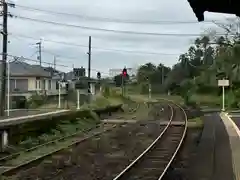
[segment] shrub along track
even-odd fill
[[[150,145],[155,138],[160,134],[164,127],[160,125],[160,121],[141,121],[135,124],[127,124],[119,126],[110,131],[100,134],[80,143],[74,147],[66,149],[58,153],[53,154],[52,156],[44,159],[40,164],[34,165],[31,169],[27,170],[18,169],[13,179],[29,180],[33,179],[44,180],[61,180],[65,179],[69,180],[73,179],[90,180],[99,179],[104,180],[111,179],[117,175],[123,168],[133,160]],[[168,105],[165,109],[163,120],[170,120],[172,110]]]
[[[143,103],[139,103],[129,100],[124,100],[124,104],[122,109],[123,110],[116,113],[109,115],[111,116],[106,116],[106,115],[101,117],[101,119],[123,119],[130,120],[132,119],[143,120],[147,118],[148,118],[148,113],[149,109],[147,105],[148,104]]]

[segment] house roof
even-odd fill
[[[10,62],[10,76],[30,76],[47,77],[51,77],[51,73],[50,72],[45,70],[44,67],[39,66],[41,65],[31,65],[27,63],[18,61],[14,62]],[[2,70],[2,63],[0,63],[0,67]]]

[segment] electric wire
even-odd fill
[[[27,20],[35,22],[50,24],[55,25],[68,27],[77,28],[88,30],[99,31],[115,33],[130,34],[135,35],[139,35],[156,36],[166,36],[183,37],[195,37],[200,35],[199,33],[195,34],[185,33],[164,33],[150,32],[146,32],[130,31],[126,30],[122,31],[123,30],[106,29],[102,28],[90,27],[78,25],[62,23],[53,21],[49,21],[45,20],[32,18],[28,17],[21,16],[19,15],[13,15],[12,13],[12,16],[20,19]],[[215,35],[224,35],[223,33],[219,33]]]
[[[141,24],[179,24],[199,24],[199,22],[197,21],[176,21],[164,20],[150,21],[144,20],[146,21],[141,20],[141,21],[125,19],[110,18],[106,17],[100,17],[84,15],[69,13],[62,12],[58,12],[50,10],[43,9],[32,7],[16,4],[15,5],[15,6],[26,10],[33,11],[45,12],[46,13],[56,15],[61,15],[75,17],[86,20],[97,21],[109,22],[122,23]],[[206,20],[202,23],[213,23],[213,20]]]

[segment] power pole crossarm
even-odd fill
[[[2,0],[3,11],[2,15],[3,13],[3,37],[2,61],[2,70],[1,79],[2,77],[1,84],[1,97],[0,112],[0,116],[4,116],[5,115],[6,99],[6,72],[7,52],[8,34],[7,26],[8,14],[8,6],[5,0]]]

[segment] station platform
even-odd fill
[[[2,128],[8,126],[19,124],[36,120],[43,118],[45,118],[49,116],[52,116],[61,115],[65,113],[67,113],[71,110],[55,110],[57,111],[40,112],[36,111],[31,112],[31,111],[24,113],[26,114],[20,113],[22,114],[16,114],[13,116],[8,117],[0,118],[0,128]]]
[[[238,129],[232,120],[228,117],[227,113],[214,113],[205,115],[203,120],[204,126],[200,141],[195,153],[190,164],[189,179],[200,180],[204,179],[207,180],[236,180],[240,179],[240,136],[238,133]]]
[[[232,156],[233,167],[234,171],[235,179],[240,179],[240,116],[238,117],[232,117],[228,114],[230,113],[221,113],[220,115],[224,123],[229,136],[230,144],[231,144]]]

